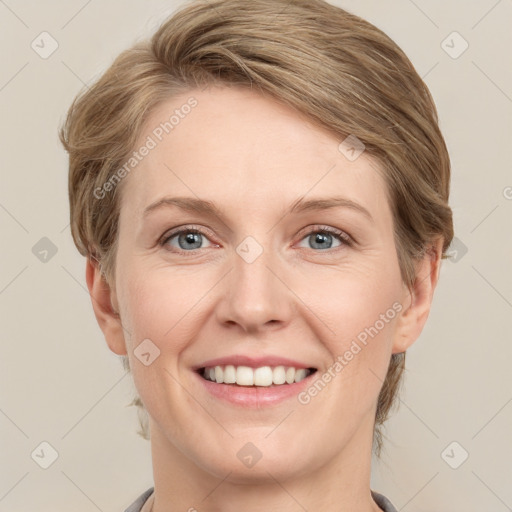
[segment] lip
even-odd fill
[[[234,366],[247,366],[253,368],[268,366],[274,367],[278,366],[291,367],[298,369],[313,369],[313,365],[303,363],[299,361],[275,355],[253,356],[237,354],[228,356],[207,360],[193,367],[193,373],[209,396],[229,404],[245,408],[260,408],[278,405],[284,401],[296,398],[300,392],[310,385],[316,371],[297,383],[267,386],[240,386],[232,384],[221,384],[207,380],[201,374],[201,370],[206,367],[233,365]]]
[[[209,367],[230,365],[237,366],[245,366],[255,368],[266,366],[270,366],[273,367],[278,366],[293,367],[297,369],[305,369],[312,368],[312,365],[302,363],[298,361],[273,355],[261,356],[233,355],[230,356],[213,359],[205,361],[200,364],[193,367],[196,372],[202,368]]]
[[[221,384],[204,379],[198,372],[192,372],[196,377],[210,396],[237,406],[249,408],[261,408],[267,406],[277,405],[289,399],[296,398],[299,393],[311,384],[311,379],[316,372],[308,376],[298,383],[278,385],[266,387],[246,386],[239,386],[231,384]]]

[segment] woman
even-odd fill
[[[139,396],[134,400],[148,416],[155,484],[128,508],[128,512],[269,510],[292,511],[396,511],[388,499],[370,488],[371,455],[381,453],[383,424],[397,398],[406,351],[419,336],[428,316],[443,257],[454,235],[449,199],[450,161],[430,93],[403,52],[375,26],[321,0],[222,0],[190,3],[161,26],[151,39],[122,53],[97,83],[74,100],[60,137],[70,156],[69,185],[72,233],[78,249],[87,258],[86,275],[95,315],[110,349],[121,357],[133,376]]]

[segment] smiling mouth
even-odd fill
[[[316,368],[298,368],[282,366],[266,366],[255,368],[244,366],[224,365],[199,368],[197,371],[204,379],[219,384],[248,387],[270,387],[288,385],[300,382],[317,371]]]

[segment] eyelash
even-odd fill
[[[340,246],[332,249],[320,250],[311,249],[315,252],[329,253],[343,248],[343,245],[351,247],[354,243],[352,238],[346,233],[335,228],[327,226],[320,225],[314,227],[303,234],[300,240],[301,241],[305,238],[310,235],[319,233],[324,234],[326,233],[335,236],[343,244]],[[191,233],[200,234],[208,238],[208,234],[202,229],[190,226],[182,228],[169,234],[164,235],[158,244],[163,247],[172,239],[184,233]],[[174,248],[172,250],[166,249],[170,252],[175,252],[180,255],[184,253],[193,255],[202,249],[196,249],[188,251]]]

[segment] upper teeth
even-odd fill
[[[308,376],[312,371],[302,368],[298,369],[291,367],[278,366],[273,368],[269,366],[265,366],[257,368],[253,368],[245,366],[239,366],[227,365],[223,366],[208,367],[204,368],[203,376],[207,379],[218,383],[235,384],[242,386],[270,386],[272,385],[291,384],[295,382],[299,382]]]

